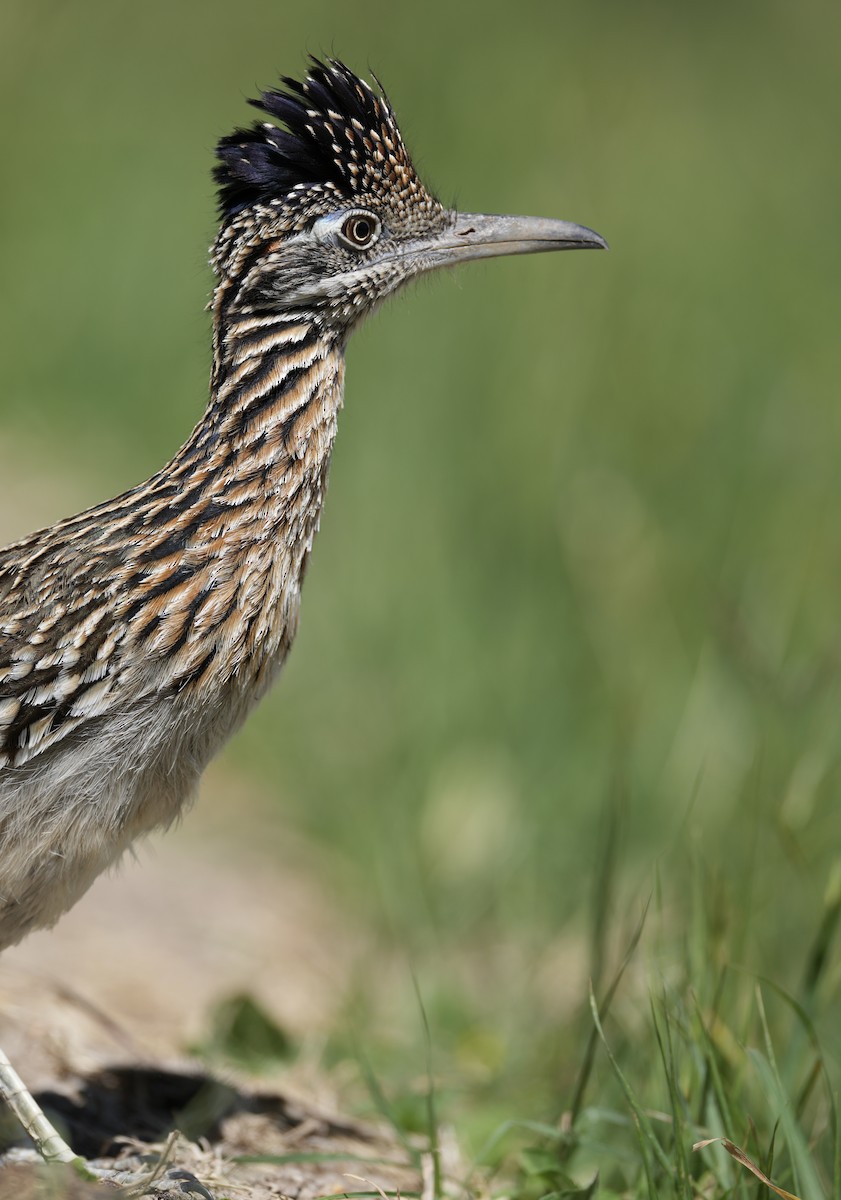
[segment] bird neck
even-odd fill
[[[337,420],[343,397],[344,355],[342,343],[312,322],[287,314],[232,313],[214,323],[211,395],[205,415],[170,467],[187,467],[215,477],[213,491],[220,501],[257,505],[268,521],[283,521],[288,506],[306,482],[309,505],[320,508]]]
[[[204,416],[176,457],[137,494],[151,511],[145,523],[152,526],[162,511],[166,515],[165,534],[150,551],[144,548],[144,566],[149,570],[150,556],[177,553],[178,572],[186,578],[200,608],[186,637],[191,656],[177,679],[201,673],[217,654],[227,665],[214,676],[221,688],[235,677],[240,692],[252,702],[264,690],[288,650],[295,633],[300,590],[326,490],[330,456],[343,394],[344,357],[342,344],[314,325],[281,315],[239,314],[215,327],[211,397]],[[230,720],[239,720],[246,709],[238,707]]]

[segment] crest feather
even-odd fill
[[[216,149],[218,163],[213,173],[219,189],[219,208],[222,219],[230,219],[249,206],[287,197],[295,190],[329,187],[350,199],[393,176],[395,167],[414,173],[390,103],[377,80],[377,91],[338,60],[312,58],[308,76],[302,81],[282,76],[282,89],[270,89],[248,102],[283,124],[283,129],[267,121],[236,130],[220,140]]]

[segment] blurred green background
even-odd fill
[[[323,525],[305,590],[301,634],[281,683],[226,752],[227,762],[276,796],[278,816],[328,847],[335,888],[405,961],[379,996],[376,972],[360,983],[360,1004],[389,1010],[368,1051],[390,1037],[386,1072],[423,1042],[409,971],[416,970],[450,1074],[528,1115],[549,1114],[573,1066],[560,1026],[582,998],[588,930],[603,917],[606,855],[621,917],[651,891],[655,863],[679,910],[687,837],[747,922],[738,952],[750,968],[791,983],[803,969],[802,955],[841,857],[839,669],[841,658],[841,380],[838,120],[841,8],[823,0],[690,3],[542,2],[472,6],[338,3],[5,0],[0,11],[0,262],[1,427],[5,461],[80,480],[74,502],[93,502],[147,475],[173,452],[203,410],[209,366],[206,249],[213,233],[212,146],[248,114],[242,98],[303,67],[305,51],[334,53],[383,79],[421,173],[442,198],[468,209],[559,216],[592,225],[610,240],[612,251],[485,263],[418,287],[373,319],[350,345],[347,390]],[[831,1015],[840,975],[836,955],[821,1011]],[[43,518],[63,516],[67,500],[57,492]],[[17,511],[4,525],[23,535],[28,514]]]

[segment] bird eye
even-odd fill
[[[366,249],[379,237],[380,223],[377,217],[370,213],[354,213],[347,217],[341,226],[340,235],[341,239],[345,244],[354,249]]]

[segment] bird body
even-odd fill
[[[20,939],[29,929],[53,923],[138,836],[175,820],[211,756],[262,696],[289,650],[297,628],[301,583],[319,519],[342,392],[344,365],[341,347],[301,324],[252,318],[232,323],[221,339],[213,403],[179,454],[151,479],[116,499],[34,535],[0,552],[0,948]]]
[[[337,60],[313,61],[308,77],[251,102],[286,127],[265,121],[234,132],[217,146],[221,225],[210,258],[217,279],[211,302],[213,359],[209,402],[203,417],[173,459],[149,479],[118,497],[0,550],[0,950],[35,928],[51,925],[137,837],[174,821],[190,797],[207,762],[264,693],[286,658],[297,628],[302,583],[321,512],[343,389],[345,344],[353,329],[375,306],[420,273],[490,255],[605,246],[594,231],[563,221],[460,213],[446,208],[426,190],[415,172],[388,100]],[[73,1158],[0,1053],[0,1089],[46,1157]]]

